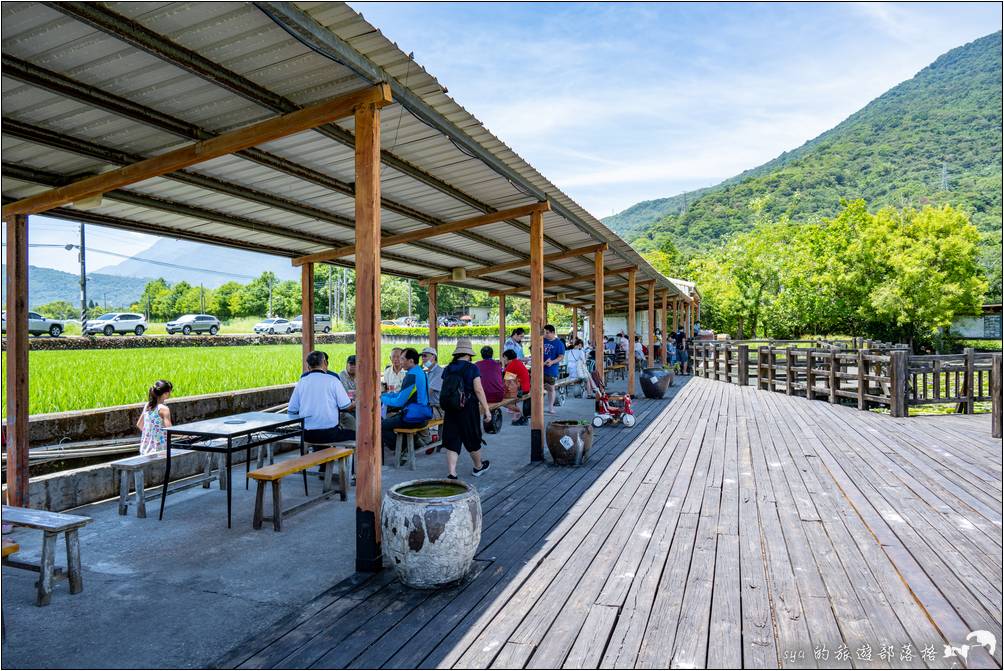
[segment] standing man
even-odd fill
[[[681,375],[688,375],[689,355],[687,349],[688,340],[682,324],[679,329],[674,335],[674,339],[677,353],[677,357],[681,367]]]
[[[559,364],[564,357],[565,349],[564,344],[556,335],[555,327],[549,324],[544,327],[543,348],[542,346],[544,383],[546,394],[546,414],[555,414],[553,407],[555,399],[555,386],[559,373]],[[538,365],[535,361],[533,365]]]

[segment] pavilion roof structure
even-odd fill
[[[523,215],[428,236],[437,227],[536,203],[548,203],[544,218],[546,299],[561,304],[570,293],[583,305],[594,301],[592,248],[606,244],[605,264],[612,270],[634,265],[639,283],[652,281],[672,297],[686,297],[684,286],[661,275],[630,246],[526,162],[448,95],[444,86],[355,11],[343,3],[24,2],[3,4],[3,196],[5,208],[15,201],[97,175],[385,81],[394,97],[381,113],[381,270],[386,274],[520,296],[529,281],[529,216]],[[47,210],[46,215],[297,258],[340,250],[338,257],[320,260],[352,268],[355,238],[353,119],[351,115],[320,126]]]

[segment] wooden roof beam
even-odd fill
[[[422,229],[381,238],[381,248],[416,242],[430,237],[463,231],[473,228],[503,221],[514,217],[527,216],[537,212],[549,211],[550,205],[548,201],[530,204],[443,224],[427,229]],[[355,255],[356,245],[347,245],[338,248],[292,259],[293,265],[298,266],[307,263],[323,262]]]
[[[587,275],[582,275],[563,279],[549,280],[543,283],[544,287],[566,286],[579,282],[593,281],[594,275],[591,274]],[[504,290],[499,290],[490,292],[491,296],[496,297],[503,294],[511,294],[530,290],[530,286],[525,286]],[[618,268],[604,270],[605,274],[612,275],[624,274],[633,269],[637,266],[626,266]]]
[[[526,268],[529,262],[526,257],[515,261],[500,264],[469,269],[465,269],[465,278],[474,278],[492,274]],[[547,262],[591,254],[601,251],[606,251],[608,244],[603,242],[598,244],[545,255],[543,260]],[[453,275],[444,275],[425,279],[419,282],[420,286],[427,286],[431,284],[443,284],[450,283],[453,279]]]
[[[82,179],[74,183],[25,198],[3,207],[3,220],[16,215],[37,213],[103,194],[109,191],[172,172],[257,145],[292,135],[350,115],[358,105],[371,104],[382,107],[392,102],[389,85],[377,84],[286,114],[253,124],[105,173]]]

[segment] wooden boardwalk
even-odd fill
[[[299,613],[228,654],[218,666],[248,668],[430,668],[663,668],[667,667],[916,668],[1000,667],[1002,641],[1001,442],[992,440],[987,416],[898,418],[702,379],[689,379],[671,402],[638,401],[640,422],[633,430],[602,428],[587,468],[527,467],[507,486],[484,500],[484,533],[474,571],[462,586],[426,593],[405,588],[388,571],[374,576],[357,575],[332,588]],[[981,629],[997,638],[993,656],[966,635]],[[967,647],[968,658],[945,656],[945,643]]]

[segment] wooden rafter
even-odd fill
[[[525,268],[529,266],[529,258],[522,258],[515,261],[494,265],[480,267],[466,270],[465,274],[468,279],[503,272]],[[607,242],[594,245],[572,249],[562,252],[544,255],[544,261],[547,262],[591,254],[604,251],[608,248]],[[424,279],[419,282],[420,286],[428,286],[432,284],[448,283],[453,279],[451,274]]]
[[[350,93],[286,114],[253,124],[149,158],[115,170],[79,180],[74,183],[19,200],[3,207],[3,220],[15,215],[37,213],[97,196],[109,191],[172,172],[264,143],[292,135],[350,115],[359,105],[372,104],[381,107],[392,102],[389,85],[379,84]]]
[[[530,204],[443,224],[429,228],[411,231],[382,238],[381,248],[415,242],[436,236],[464,231],[481,226],[504,221],[513,218],[549,211],[551,204],[547,201]],[[347,245],[338,248],[299,257],[293,259],[293,265],[298,266],[307,263],[319,263],[355,255],[356,245]]]
[[[545,288],[559,286],[564,286],[582,282],[593,282],[595,274],[589,274],[560,279],[544,281],[543,285]],[[530,286],[524,286],[510,289],[489,292],[491,296],[498,296],[504,294],[510,294],[529,291]],[[605,269],[605,275],[618,275],[625,274],[631,270],[636,270],[637,266],[626,266],[624,267],[609,269]]]

